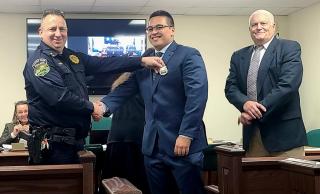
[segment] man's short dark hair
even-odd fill
[[[163,10],[159,10],[154,12],[150,15],[149,20],[154,17],[161,16],[165,16],[167,18],[167,22],[169,26],[174,27],[174,21],[172,15],[168,12]]]

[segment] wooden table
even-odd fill
[[[216,150],[218,157],[218,166],[219,182],[218,188],[216,185],[216,190],[207,190],[212,193],[227,194],[277,194],[320,194],[320,162],[320,155],[315,153],[313,149],[311,153],[307,149],[306,156],[301,159],[287,159],[284,157],[257,157],[245,158],[245,152],[240,146],[217,146]]]
[[[24,165],[28,165],[28,159],[29,155],[28,151],[13,151],[15,152],[9,151],[2,151],[0,154],[0,166],[11,166]]]
[[[305,146],[305,155],[308,156],[316,155],[320,155],[320,148],[318,147],[313,147]]]
[[[27,151],[3,152],[0,153],[0,193],[31,194],[44,194],[42,193],[55,194],[57,193],[62,194],[93,194],[95,185],[94,180],[94,171],[95,155],[89,151],[82,151],[78,152],[80,159],[80,164],[52,165],[28,165],[28,159],[29,155]]]

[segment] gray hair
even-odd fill
[[[270,12],[266,10],[257,10],[255,11],[250,15],[249,20],[249,28],[251,25],[251,20],[253,16],[257,14],[261,14],[267,16],[269,20],[272,24],[276,24],[275,23],[274,15]]]

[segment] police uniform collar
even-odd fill
[[[43,53],[50,55],[53,57],[55,57],[59,55],[59,53],[57,52],[42,41],[41,40],[40,47],[42,49]]]

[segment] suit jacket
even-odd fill
[[[205,66],[204,62],[200,54],[196,49],[180,45],[173,41],[164,54],[162,58],[168,69],[168,73],[163,76],[157,74],[154,82],[152,79],[152,70],[146,69],[142,69],[134,72],[130,78],[102,100],[113,113],[128,97],[140,92],[145,104],[145,117],[146,123],[144,129],[142,148],[143,153],[147,155],[151,155],[157,142],[158,151],[174,157],[174,149],[176,138],[180,135],[184,135],[193,138],[190,146],[189,153],[193,153],[198,152],[207,147],[207,143],[202,119],[206,104],[208,92],[207,78]],[[154,50],[150,49],[145,52],[144,56],[154,55]]]
[[[0,138],[0,145],[4,144],[8,144],[15,143],[19,142],[19,136],[15,137],[17,138],[12,138],[11,136],[11,132],[12,132],[15,125],[16,124],[11,123],[7,123],[6,125],[5,123],[5,127],[2,134]]]
[[[276,152],[283,151],[302,146],[306,144],[306,134],[301,112],[300,104],[299,89],[302,79],[303,70],[301,58],[301,49],[299,44],[295,41],[273,38],[266,51],[261,61],[257,81],[257,97],[258,102],[265,106],[267,110],[261,119],[256,121],[252,124],[243,127],[243,140],[244,148],[248,149],[250,139],[255,128],[258,127],[260,130],[262,141],[266,149],[270,152]],[[228,100],[241,112],[243,112],[243,104],[250,99],[247,96],[247,75],[253,50],[253,46],[249,46],[233,53],[230,65],[230,71],[226,83],[225,90],[225,94]]]
[[[134,143],[140,145],[142,144],[142,140],[145,121],[144,110],[144,105],[143,100],[140,95],[135,95],[128,100],[123,106],[113,113],[112,120],[111,128],[108,134],[108,139],[107,143],[118,143],[116,142]],[[127,144],[130,145],[132,144]]]

